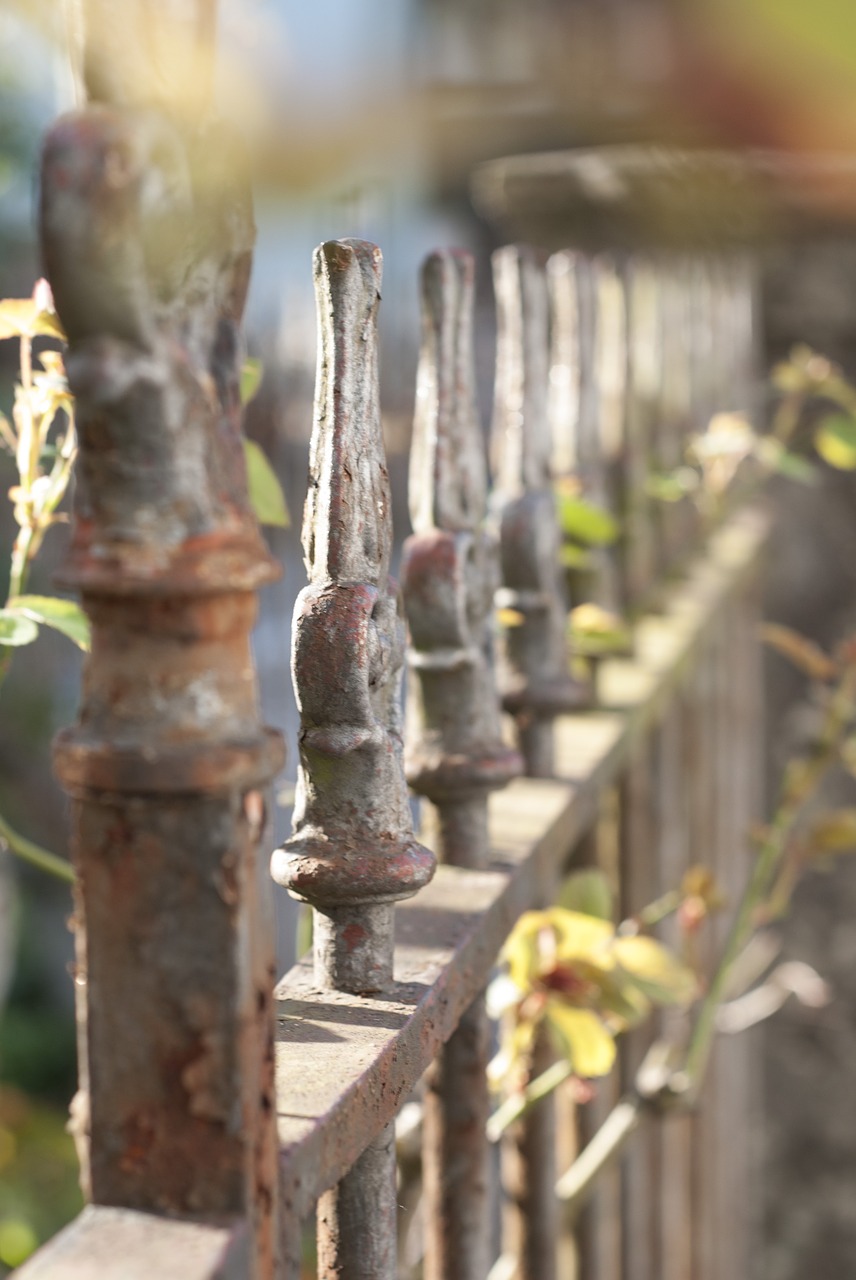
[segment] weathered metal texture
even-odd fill
[[[431,253],[421,268],[422,332],[409,492],[414,533],[403,549],[402,589],[410,631],[408,703],[405,766],[411,787],[434,803],[440,861],[461,867],[484,868],[488,862],[487,796],[522,771],[522,759],[502,740],[499,701],[493,664],[493,596],[499,584],[499,548],[486,527],[486,471],[474,389],[472,317],[475,260],[466,252]],[[487,1271],[487,1080],[489,1033],[483,1002],[479,997],[430,1067],[425,1101],[423,1159],[427,1280],[482,1280]]]
[[[597,566],[595,598],[600,605],[619,616],[624,614],[629,603],[626,575],[626,532],[624,525],[629,496],[627,470],[627,411],[629,384],[628,312],[624,264],[613,255],[600,254],[591,263],[594,297],[594,328],[593,379],[597,397],[596,432],[594,436],[594,455],[590,460],[587,495],[611,514],[622,532],[618,541],[610,546],[594,549]]]
[[[42,156],[41,231],[44,265],[69,342],[67,365],[79,436],[74,528],[62,580],[79,589],[93,628],[78,723],[55,742],[56,771],[74,799],[72,848],[78,875],[75,912],[81,1091],[75,1114],[88,1194],[97,1202],[180,1216],[237,1215],[250,1218],[251,1275],[272,1275],[276,1159],[272,1088],[272,935],[257,853],[266,820],[262,789],[284,761],[281,739],[260,724],[250,643],[256,588],[280,572],[265,549],[247,498],[240,425],[240,325],[250,270],[254,231],[249,191],[236,149],[220,130],[177,123],[162,110],[98,104],[58,120],[47,136]]]
[[[440,867],[432,884],[396,909],[396,985],[392,992],[360,999],[342,993],[318,990],[309,962],[296,966],[279,985],[277,1088],[283,1195],[296,1217],[308,1212],[317,1196],[333,1186],[396,1112],[485,984],[512,923],[521,912],[548,900],[568,853],[593,824],[600,797],[625,767],[630,750],[671,707],[711,621],[755,566],[766,535],[766,521],[759,512],[743,512],[714,536],[707,557],[694,564],[688,581],[665,596],[662,615],[641,620],[634,660],[605,661],[602,674],[603,708],[557,721],[557,773],[569,781],[518,779],[490,797],[489,826],[492,855],[488,871]]]
[[[297,897],[315,906],[315,969],[318,986],[361,993],[386,989],[392,982],[392,914],[394,902],[413,894],[432,877],[435,856],[415,840],[402,762],[399,693],[404,654],[404,626],[397,587],[389,576],[391,537],[390,498],[378,399],[376,330],[382,259],[377,247],[357,240],[328,241],[314,252],[314,269],[320,342],[308,494],[303,529],[303,542],[310,583],[297,598],[292,639],[292,668],[301,720],[300,755],[293,835],[272,857],[272,875]]]
[[[361,1154],[347,1176],[335,1187],[321,1197],[318,1207],[318,1275],[326,1280],[394,1280],[397,1274],[396,1241],[396,1161],[393,1123],[389,1123]]]
[[[388,577],[391,540],[390,492],[381,430],[377,372],[377,325],[382,259],[377,247],[357,240],[328,241],[314,252],[314,271],[320,336],[318,373],[303,542],[310,582],[296,603],[292,641],[293,674],[301,720],[299,769],[293,835],[272,857],[272,876],[315,908],[314,979],[319,989],[363,994],[388,990],[393,982],[393,903],[418,891],[433,875],[435,856],[415,840],[402,761],[399,694],[404,654],[404,624],[397,585]],[[385,1138],[366,1150],[322,1201],[317,1220],[321,1275],[348,1280],[395,1280],[395,1153],[391,1127]]]
[[[496,251],[492,257],[498,331],[492,440],[503,584],[496,596],[497,605],[517,611],[520,623],[505,629],[499,674],[504,706],[515,718],[521,750],[529,776],[550,776],[553,768],[552,720],[559,714],[577,707],[588,698],[587,689],[571,679],[565,634],[566,610],[558,557],[559,536],[550,471],[551,446],[547,413],[548,351],[548,299],[545,273],[531,248],[508,245]]]
[[[625,538],[626,589],[631,610],[636,611],[649,599],[655,580],[656,553],[653,503],[648,491],[649,478],[655,469],[654,445],[657,422],[658,397],[663,374],[662,354],[663,340],[659,299],[659,280],[653,263],[642,255],[633,255],[626,265],[627,335],[629,350],[629,377],[627,415]]]
[[[251,1241],[245,1221],[232,1224],[209,1224],[176,1221],[132,1210],[101,1206],[87,1206],[78,1217],[14,1274],[22,1280],[105,1280],[151,1280],[155,1277],[178,1277],[182,1280],[246,1280],[252,1273]]]
[[[493,664],[493,597],[499,585],[499,552],[495,538],[483,527],[486,514],[486,472],[475,398],[472,341],[474,261],[470,253],[446,251],[430,254],[422,267],[422,345],[419,364],[409,494],[414,533],[404,544],[401,574],[403,596],[410,634],[408,703],[405,766],[410,786],[433,802],[438,812],[440,859],[461,866],[481,867],[487,862],[486,811],[488,794],[523,770],[519,755],[502,740],[499,703]]]
[[[691,411],[690,340],[687,285],[685,262],[672,256],[663,255],[658,260],[663,351],[663,376],[661,390],[661,411],[656,440],[656,470],[669,475],[685,465]],[[695,519],[690,500],[686,497],[677,501],[659,503],[658,537],[658,569],[661,574],[672,570],[686,554],[693,541]]]
[[[556,1101],[552,1094],[537,1102],[524,1119],[516,1123],[503,1142],[503,1189],[509,1203],[504,1218],[504,1249],[519,1260],[515,1274],[521,1280],[556,1280],[559,1218],[559,1206],[555,1191],[556,1175]],[[542,1031],[537,1040],[532,1057],[533,1078],[546,1070],[556,1058],[546,1034]]]

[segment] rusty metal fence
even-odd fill
[[[80,1080],[73,1114],[90,1208],[21,1270],[22,1280],[302,1276],[307,1222],[317,1217],[317,1274],[347,1280],[388,1280],[423,1263],[429,1279],[721,1280],[746,1273],[748,1064],[739,1041],[718,1045],[700,1109],[643,1128],[577,1223],[566,1220],[560,1195],[562,1170],[635,1074],[654,1030],[627,1037],[618,1075],[579,1116],[563,1088],[529,1112],[504,1138],[498,1163],[486,1140],[491,1027],[482,996],[514,920],[525,910],[551,903],[567,868],[596,860],[619,885],[622,914],[631,914],[701,861],[736,898],[746,877],[746,834],[759,809],[758,567],[766,530],[762,513],[735,495],[718,521],[706,523],[688,499],[666,503],[649,496],[648,475],[682,466],[687,442],[719,410],[749,410],[755,386],[752,263],[735,252],[539,255],[514,245],[493,255],[498,341],[489,484],[471,359],[474,262],[465,252],[435,252],[421,267],[423,329],[409,485],[413,533],[404,546],[400,593],[389,572],[393,529],[376,378],[381,252],[351,239],[322,244],[314,258],[320,350],[303,541],[309,580],[295,611],[290,654],[301,719],[294,834],[273,856],[272,877],[314,908],[314,954],[277,980],[271,957],[264,790],[284,760],[281,740],[262,726],[249,644],[258,588],[277,574],[248,506],[239,433],[240,324],[254,240],[249,194],[228,138],[127,103],[126,89],[90,76],[92,105],[56,123],[43,148],[41,223],[45,267],[69,341],[67,371],[77,401],[80,441],[74,534],[63,578],[81,594],[94,634],[77,725],[57,741],[56,767],[73,800]],[[631,620],[627,649],[596,664],[594,679],[574,671],[566,645],[567,585],[553,491],[557,476],[620,518],[625,533],[572,588]],[[395,1121],[410,1100],[422,1132],[420,1207],[399,1234]],[[415,833],[407,782],[423,802],[421,831]],[[403,731],[399,680],[407,663],[407,721]],[[496,607],[515,623],[495,636]]]

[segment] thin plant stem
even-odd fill
[[[57,877],[70,884],[74,883],[76,878],[75,872],[71,864],[15,831],[4,818],[0,815],[0,842],[4,843],[12,853],[32,865]]]
[[[487,1135],[490,1142],[497,1142],[507,1128],[553,1091],[574,1073],[569,1060],[563,1059],[553,1064],[528,1084],[525,1089],[507,1099],[489,1118],[487,1126]]]

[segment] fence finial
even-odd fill
[[[423,339],[419,365],[409,499],[416,533],[405,543],[401,581],[411,636],[406,768],[408,779],[415,790],[438,806],[441,859],[460,865],[481,866],[487,859],[486,801],[490,790],[503,786],[523,768],[518,754],[503,742],[492,655],[493,594],[498,584],[498,547],[483,525],[486,509],[485,465],[475,399],[472,349],[473,257],[466,252],[433,252],[424,262],[421,275]]]
[[[273,1274],[276,1155],[272,1069],[274,956],[267,903],[256,894],[257,855],[265,823],[263,789],[284,761],[281,738],[261,725],[249,635],[256,618],[255,587],[278,576],[249,505],[240,424],[241,321],[254,235],[249,189],[221,136],[180,129],[162,113],[102,105],[61,118],[47,134],[42,158],[41,233],[45,267],[69,342],[66,362],[79,439],[73,534],[63,578],[80,589],[93,630],[79,720],[55,741],[56,771],[73,798],[81,1093],[89,1097],[91,1199],[175,1217],[239,1216],[251,1222],[252,1274]]]
[[[516,625],[506,627],[501,680],[504,707],[515,716],[527,773],[538,777],[552,773],[552,718],[587,701],[588,690],[571,678],[565,633],[566,617],[558,558],[559,534],[550,477],[550,438],[547,414],[548,305],[545,275],[531,248],[511,245],[497,250],[492,257],[498,322],[497,362],[492,441],[496,477],[503,587],[496,594],[497,603],[519,615]]]
[[[325,986],[357,992],[383,989],[392,979],[392,903],[417,891],[433,875],[434,855],[415,840],[402,761],[399,692],[404,653],[404,627],[397,586],[388,576],[391,528],[388,480],[381,430],[377,380],[376,327],[382,256],[375,246],[353,239],[325,243],[315,252],[314,269],[320,341],[308,495],[303,530],[310,584],[299,596],[294,613],[292,668],[301,720],[300,757],[293,835],[272,857],[273,878],[315,907],[315,979]]]

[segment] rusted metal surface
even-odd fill
[[[245,1280],[252,1272],[250,1238],[245,1221],[229,1225],[177,1221],[132,1210],[100,1206],[88,1206],[75,1220],[14,1274],[22,1280],[126,1280],[151,1280],[155,1277],[181,1276],[181,1280]]]
[[[558,557],[559,536],[550,473],[551,446],[547,413],[548,345],[548,303],[545,273],[530,248],[506,245],[492,257],[498,326],[496,375],[492,437],[503,585],[496,595],[497,604],[518,614],[517,624],[505,628],[500,679],[504,707],[515,717],[521,750],[529,776],[549,776],[553,770],[553,718],[587,701],[588,690],[570,678],[565,630],[566,614]]]
[[[499,549],[486,527],[486,471],[475,398],[472,323],[474,260],[469,253],[449,251],[432,253],[421,267],[422,332],[409,492],[414,533],[403,549],[402,588],[410,633],[406,772],[412,788],[432,801],[437,827],[437,851],[441,862],[480,869],[488,862],[487,795],[523,771],[520,756],[502,740],[499,701],[493,664],[493,595],[499,584]],[[479,997],[430,1068],[425,1099],[423,1173],[427,1280],[482,1280],[487,1271],[487,1079],[489,1032],[483,1002]]]
[[[537,1102],[525,1118],[514,1125],[503,1143],[503,1189],[508,1202],[504,1219],[504,1246],[507,1253],[518,1260],[515,1275],[521,1280],[556,1280],[559,1218],[559,1206],[555,1191],[556,1175],[556,1099],[551,1094]],[[546,1034],[542,1031],[537,1038],[532,1057],[532,1077],[544,1072],[556,1058]]]
[[[749,511],[735,518],[714,537],[707,556],[694,565],[687,582],[664,598],[662,615],[639,622],[634,659],[603,663],[604,709],[557,720],[557,772],[564,781],[517,779],[491,797],[489,813],[491,864],[486,872],[444,866],[418,897],[397,907],[396,985],[388,993],[357,1000],[344,993],[319,990],[308,962],[295,967],[279,986],[277,1082],[283,1194],[295,1215],[308,1213],[316,1196],[334,1185],[362,1151],[388,1124],[485,983],[512,923],[522,911],[549,901],[558,874],[575,843],[593,824],[601,794],[620,775],[632,748],[667,711],[711,622],[757,561],[767,525],[761,513]]]
[[[386,989],[392,981],[392,915],[395,902],[415,892],[431,878],[435,856],[415,839],[402,763],[399,692],[404,655],[404,626],[397,586],[389,577],[391,530],[389,485],[381,431],[377,381],[376,331],[382,260],[378,248],[360,241],[330,241],[315,251],[314,269],[319,326],[320,352],[303,542],[310,582],[296,603],[292,644],[292,664],[301,722],[299,741],[300,758],[293,835],[272,857],[273,878],[316,909],[315,975],[319,987],[364,993]]]
[[[80,590],[93,634],[77,725],[56,739],[55,769],[74,799],[72,847],[78,876],[75,913],[81,1097],[74,1112],[87,1192],[95,1201],[176,1216],[237,1215],[249,1220],[248,1274],[273,1275],[276,1158],[272,1092],[273,962],[268,904],[256,856],[265,823],[264,787],[283,761],[282,741],[260,724],[250,644],[256,588],[278,576],[248,503],[240,427],[240,325],[251,265],[254,230],[249,191],[236,148],[221,130],[171,117],[165,109],[136,109],[133,88],[123,84],[117,105],[102,101],[57,121],[43,149],[40,222],[44,265],[69,342],[66,362],[80,441],[72,541],[62,580]],[[89,91],[110,96],[95,76]]]
[[[410,633],[406,773],[412,788],[432,801],[438,811],[440,859],[461,866],[481,867],[487,860],[486,811],[488,794],[523,770],[519,755],[502,740],[499,703],[493,667],[493,596],[500,583],[498,543],[484,527],[486,512],[486,471],[475,400],[472,337],[474,259],[464,252],[436,252],[424,262],[421,275],[423,325],[409,491],[414,534],[404,543],[401,584]]]
[[[382,1280],[386,1277],[394,1278],[397,1273],[396,1244],[396,1211],[397,1207],[394,1127],[391,1122],[363,1151],[346,1177],[335,1187],[322,1196],[318,1208],[318,1275],[328,1280]]]
[[[310,582],[296,603],[292,642],[293,673],[301,722],[294,834],[272,857],[273,878],[314,907],[314,982],[320,990],[363,994],[387,990],[393,985],[393,905],[430,881],[435,856],[415,839],[402,761],[399,694],[404,654],[404,625],[397,585],[388,577],[392,534],[388,477],[381,430],[377,375],[377,325],[382,259],[377,247],[357,240],[327,241],[313,255],[320,348],[303,542]],[[318,1213],[319,1258],[323,1277],[394,1279],[395,1272],[395,1152],[390,1129],[385,1140],[369,1149],[325,1196]]]

